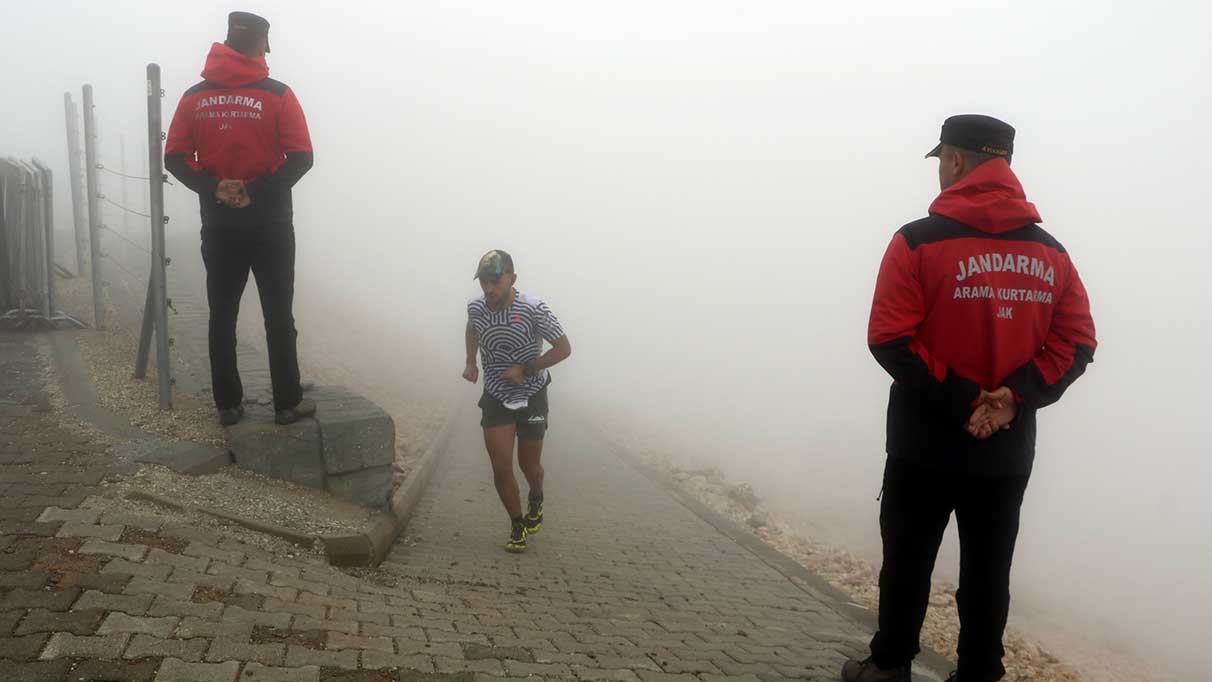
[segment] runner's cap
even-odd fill
[[[480,259],[474,279],[484,278],[495,281],[505,274],[514,272],[514,266],[512,258],[508,253],[502,250],[491,250]]]

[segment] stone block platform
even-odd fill
[[[383,507],[386,503],[391,481],[391,468],[395,451],[395,427],[393,419],[372,401],[341,387],[318,387],[307,395],[319,404],[316,416],[287,426],[275,425],[271,408],[251,406],[245,419],[227,430],[235,464],[268,477],[326,490],[338,498],[372,507]]]

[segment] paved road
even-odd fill
[[[394,682],[499,682],[512,678],[634,682],[780,682],[785,679],[834,680],[843,657],[862,652],[868,633],[705,522],[558,414],[548,445],[548,520],[526,555],[509,555],[503,551],[507,522],[498,505],[473,417],[458,432],[406,535],[379,572],[363,579],[334,570],[317,557],[286,558],[216,532],[150,515],[94,508],[89,496],[104,494],[98,483],[130,472],[103,446],[68,429],[48,402],[36,337],[0,333],[0,669],[4,682]]]
[[[529,552],[518,557],[502,551],[509,523],[496,498],[474,415],[459,432],[408,528],[409,541],[398,544],[389,557],[388,570],[440,584],[433,614],[484,643],[521,648],[536,664],[505,664],[506,673],[654,682],[738,676],[770,682],[788,679],[835,680],[844,657],[862,652],[870,635],[696,516],[581,428],[559,422],[559,413],[546,447],[546,519],[542,532],[531,539]]]

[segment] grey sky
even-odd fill
[[[678,442],[872,553],[888,379],[865,350],[865,327],[876,267],[893,230],[923,213],[937,191],[936,162],[923,160],[947,114],[976,111],[1003,117],[1019,129],[1014,166],[1049,230],[1069,248],[1091,294],[1101,344],[1096,361],[1060,404],[1041,413],[1039,455],[1024,514],[1015,588],[1050,618],[1113,622],[1122,637],[1144,638],[1145,648],[1180,657],[1212,605],[1212,533],[1204,519],[1212,471],[1207,263],[1212,256],[1207,200],[1212,167],[1210,8],[1200,2],[968,3],[646,2],[259,3],[241,6],[271,19],[271,75],[292,85],[308,114],[317,165],[296,190],[301,334],[324,335],[326,314],[308,301],[341,301],[347,319],[391,319],[353,335],[380,334],[379,345],[431,352],[457,382],[463,309],[476,259],[487,248],[506,248],[517,258],[521,288],[544,296],[565,322],[577,352],[557,380],[570,402],[608,406],[624,430],[629,422],[676,435]],[[109,165],[123,133],[131,160],[142,154],[143,68],[151,60],[163,66],[166,121],[183,89],[196,82],[209,44],[222,38],[229,2],[51,2],[6,2],[0,32],[0,154],[41,157],[65,175],[62,93],[93,82]],[[197,225],[195,199],[179,186],[168,197],[178,229]]]

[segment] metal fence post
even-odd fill
[[[31,314],[40,314],[43,301],[45,281],[42,277],[42,267],[43,223],[42,219],[43,205],[41,199],[41,178],[28,162],[20,161],[27,179],[26,190],[24,197],[26,209],[25,249],[23,256],[26,265],[27,303]]]
[[[7,309],[15,304],[15,293],[13,289],[9,250],[10,213],[12,200],[9,195],[9,180],[4,161],[0,158],[0,310]]]
[[[45,271],[46,289],[44,305],[44,313],[48,322],[54,322],[54,280],[55,276],[54,263],[54,225],[53,174],[48,167],[36,157],[32,159],[32,164],[41,175],[43,194],[43,222],[44,232],[43,247],[45,251]]]
[[[86,84],[83,88],[83,112],[85,147],[85,168],[89,222],[90,253],[95,320],[95,329],[104,330],[103,288],[100,262],[101,258],[100,229],[101,218],[98,197],[96,137],[96,130],[94,114],[93,87]]]
[[[146,293],[141,321],[135,368],[133,377],[140,380],[145,379],[150,360],[151,345],[156,336],[157,317],[156,312],[156,270],[155,240],[156,228],[154,214],[149,193],[147,198],[149,209],[149,226],[151,234],[152,244]],[[148,137],[152,137],[151,124],[151,100],[152,84],[149,70],[147,81],[149,116]],[[149,171],[146,189],[150,191],[153,180]],[[152,154],[149,145],[148,159],[149,163]]]
[[[76,276],[83,277],[85,273],[85,251],[87,247],[86,230],[86,209],[83,204],[83,193],[80,164],[81,152],[80,147],[78,110],[69,93],[64,92],[64,97],[69,163],[69,181],[73,210],[73,221],[77,269]]]
[[[170,344],[167,325],[166,256],[165,225],[168,219],[164,212],[164,183],[161,99],[163,95],[161,88],[160,66],[153,63],[147,65],[148,145],[149,210],[152,234],[152,253],[151,276],[152,281],[156,335],[157,367],[161,410],[172,410],[171,386],[172,382],[169,349]]]
[[[18,256],[20,260],[18,273],[21,279],[22,302],[23,314],[36,313],[34,307],[40,300],[40,293],[42,286],[37,250],[41,244],[39,216],[41,208],[39,197],[38,179],[23,160],[14,160],[20,171],[22,179],[22,208],[21,235]]]

